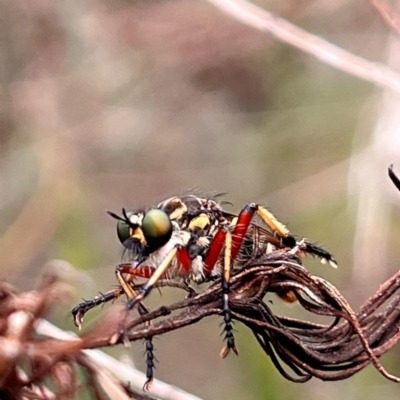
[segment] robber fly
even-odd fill
[[[336,262],[326,250],[306,241],[298,242],[285,226],[276,219],[270,211],[257,203],[249,203],[236,215],[225,211],[217,198],[203,198],[192,195],[172,197],[151,208],[132,211],[123,210],[121,215],[108,212],[117,222],[117,232],[119,240],[130,253],[131,261],[117,265],[115,272],[119,284],[118,288],[94,299],[83,302],[73,309],[75,325],[80,326],[83,316],[89,309],[125,294],[128,298],[126,310],[130,310],[137,306],[140,314],[147,312],[142,302],[161,279],[173,282],[180,281],[187,285],[192,282],[201,283],[221,278],[222,289],[224,329],[226,345],[220,354],[224,358],[231,350],[237,355],[229,304],[230,278],[233,271],[241,268],[251,259],[266,253],[271,245],[275,248],[298,248],[299,252],[318,257],[321,261],[336,267]],[[153,350],[151,339],[146,342],[147,364],[147,388],[153,377]],[[134,288],[131,281],[136,277],[147,278],[139,291]],[[263,222],[264,228],[256,223],[256,215]]]

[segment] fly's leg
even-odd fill
[[[189,259],[186,250],[176,245],[168,254],[160,265],[156,268],[148,268],[144,266],[140,266],[135,268],[129,264],[122,264],[117,267],[116,272],[117,279],[122,288],[129,299],[117,333],[112,339],[113,344],[121,339],[127,345],[129,342],[126,333],[126,321],[130,311],[136,306],[138,306],[138,310],[141,316],[149,312],[141,302],[148,296],[159,280],[165,276],[168,269],[176,256],[180,262],[187,262]],[[151,386],[153,378],[154,360],[152,336],[146,339],[146,366],[147,364],[146,375],[147,379],[143,387],[144,390],[148,390]],[[149,277],[148,281],[141,287],[140,293],[136,292],[122,274],[127,274],[131,276]],[[189,268],[189,264],[184,264],[182,268]]]
[[[238,352],[235,344],[234,331],[232,323],[231,310],[229,306],[230,280],[231,269],[232,235],[228,230],[225,236],[224,264],[224,267],[222,277],[223,308],[222,312],[224,319],[224,329],[225,335],[224,337],[226,341],[226,347],[221,350],[220,355],[223,359],[227,356],[231,349],[238,356]]]
[[[148,281],[143,285],[140,293],[131,293],[126,307],[126,314],[131,310],[146,297],[147,297],[160,278],[162,278],[165,273],[178,253],[178,248],[174,247],[168,254],[163,261],[153,272]],[[122,287],[123,286],[121,281],[120,283]]]
[[[395,174],[393,167],[393,164],[391,164],[388,169],[388,172],[389,176],[393,183],[400,192],[400,181],[399,177]]]
[[[226,341],[226,346],[221,350],[220,355],[221,357],[225,358],[231,350],[237,355],[238,353],[235,343],[231,315],[231,311],[229,305],[229,299],[230,287],[229,283],[230,279],[232,242],[232,234],[227,229],[221,228],[216,234],[213,241],[210,246],[209,250],[204,262],[204,272],[206,276],[209,276],[218,261],[223,248],[225,248],[224,253],[224,260],[222,277],[221,281],[223,297],[223,307],[222,312],[224,320],[224,327],[223,332],[225,332],[224,338]]]
[[[82,324],[83,318],[86,313],[93,308],[106,303],[106,302],[114,300],[119,298],[125,291],[121,287],[112,290],[106,293],[96,297],[90,300],[86,300],[75,307],[73,309],[71,312],[73,316],[74,324],[80,329],[82,328]]]
[[[147,277],[147,274],[155,273],[152,269],[143,267],[139,268],[135,268],[130,264],[121,264],[116,267],[116,277],[123,290],[128,298],[128,303],[139,296],[139,295],[130,284],[131,280],[135,276]],[[154,361],[155,359],[154,354],[153,337],[150,336],[145,339],[146,367],[146,381],[143,387],[143,390],[149,390],[154,378]],[[142,316],[150,312],[149,311],[140,301],[138,304],[138,313]],[[129,345],[129,341],[127,340],[125,330],[124,330],[121,336],[125,345]],[[128,278],[125,278],[123,274],[128,274]],[[145,324],[150,325],[150,321]]]
[[[74,307],[71,312],[73,316],[74,323],[80,330],[82,327],[82,323],[84,315],[93,308],[111,301],[118,299],[122,295],[127,292],[126,286],[130,285],[131,280],[127,279],[129,280],[124,280],[124,288],[122,285],[115,289],[113,289],[90,300],[85,300],[81,303]],[[128,273],[133,276],[147,278],[149,278],[154,271],[150,268],[145,267],[133,268],[132,263],[127,263],[118,265],[116,269],[123,273]],[[120,280],[117,278],[118,282]]]
[[[292,236],[286,226],[277,220],[273,214],[265,208],[255,203],[250,203],[243,208],[239,215],[232,242],[232,261],[236,258],[248,228],[255,214],[258,214],[263,221],[273,232],[280,240],[283,246],[293,248],[301,243],[296,242],[295,236]],[[332,267],[336,268],[337,264],[331,254],[325,250],[314,244],[305,241],[300,244],[300,250],[311,255],[319,258],[322,263],[329,263]]]
[[[226,228],[221,228],[216,234],[207,254],[204,264],[204,271],[205,275],[209,276],[218,261],[223,248],[224,248],[223,269],[221,280],[223,299],[223,306],[222,313],[224,320],[224,327],[223,329],[226,346],[221,350],[220,355],[223,359],[227,356],[231,350],[238,356],[238,352],[235,343],[234,332],[229,304],[230,284],[231,266],[233,258],[232,257],[232,233]],[[236,233],[234,229],[234,234],[243,234],[241,233]]]
[[[223,306],[224,328],[226,343],[226,347],[221,350],[220,356],[224,358],[228,355],[231,349],[238,356],[238,351],[235,344],[234,331],[232,324],[231,310],[229,306],[230,280],[232,265],[238,255],[241,246],[247,233],[253,217],[258,208],[258,207],[255,203],[251,203],[243,208],[238,217],[236,223],[233,228],[233,232],[227,231],[224,235],[224,265],[222,277]]]

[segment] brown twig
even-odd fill
[[[399,17],[393,9],[390,9],[389,5],[384,1],[380,0],[372,0],[371,2],[386,23],[399,34],[400,32],[400,19]]]
[[[347,301],[334,286],[325,280],[311,275],[301,264],[299,259],[288,250],[278,250],[250,262],[241,270],[236,272],[231,280],[230,306],[233,318],[247,326],[253,333],[262,350],[272,361],[280,373],[286,378],[296,382],[304,382],[314,377],[325,380],[339,380],[348,378],[369,364],[374,365],[382,375],[391,380],[398,382],[398,378],[388,374],[380,363],[378,357],[390,350],[400,339],[400,272],[383,284],[378,290],[357,312],[353,311]],[[59,382],[54,375],[54,367],[77,364],[86,369],[92,390],[96,391],[97,384],[107,387],[110,398],[117,398],[121,390],[129,396],[134,395],[111,377],[101,375],[99,368],[82,353],[86,350],[109,346],[119,322],[120,314],[115,312],[105,315],[80,339],[66,340],[37,338],[34,333],[32,320],[15,320],[15,314],[29,312],[34,321],[42,316],[54,303],[54,289],[59,283],[51,279],[41,290],[16,296],[5,287],[0,288],[2,308],[0,319],[1,332],[0,361],[2,366],[0,388],[18,395],[40,385],[45,378],[53,379],[56,392],[63,393]],[[198,322],[203,318],[213,315],[220,315],[223,306],[221,282],[215,282],[202,292],[192,297],[170,305],[165,305],[145,315],[130,321],[128,327],[128,338],[132,341],[164,334]],[[320,324],[297,318],[289,318],[272,310],[264,299],[265,295],[272,292],[282,293],[290,290],[305,310],[314,314],[331,317],[331,324]],[[29,360],[36,374],[23,378],[18,373],[19,363],[22,358]],[[72,387],[78,388],[72,374],[67,376]],[[29,306],[23,302],[24,297],[34,299]],[[17,323],[18,329],[11,325]]]
[[[206,0],[222,11],[237,20],[260,31],[267,32],[279,40],[304,52],[312,55],[321,61],[338,69],[369,82],[373,83],[379,86],[390,89],[396,92],[400,92],[400,77],[398,73],[384,65],[368,61],[349,52],[335,45],[292,24],[288,21],[246,0]]]

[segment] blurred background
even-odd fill
[[[250,200],[264,204],[299,237],[304,237],[332,251],[340,266],[337,271],[308,259],[305,266],[335,284],[356,309],[399,268],[400,196],[387,177],[387,168],[391,162],[400,174],[399,96],[335,69],[318,60],[228,16],[206,1],[172,0],[133,1],[135,0],[1,1],[0,106],[0,231],[1,276],[22,290],[33,288],[46,264],[53,259],[66,260],[65,271],[59,271],[74,288],[70,303],[59,306],[49,319],[63,329],[76,331],[68,312],[84,297],[90,298],[115,286],[114,267],[121,260],[122,248],[116,236],[115,223],[105,212],[154,205],[166,197],[191,191],[207,194],[226,193],[224,199],[234,203],[226,208],[236,212]],[[371,366],[347,381],[293,384],[281,377],[244,327],[236,325],[240,356],[223,360],[218,356],[222,343],[220,319],[211,319],[155,339],[158,360],[156,377],[178,386],[204,399],[300,399],[373,398],[398,399],[399,387],[385,379]],[[372,3],[359,0],[289,0],[284,2],[257,0],[258,5],[277,14],[304,29],[368,60],[400,69],[399,34],[387,24]],[[135,342],[131,349],[116,348],[107,351],[117,357],[128,354],[140,369],[144,366],[143,345]],[[154,293],[148,303],[151,307],[182,298],[183,293],[166,289],[162,294]],[[399,346],[382,359],[390,373],[400,375]],[[88,325],[100,315],[101,309],[90,312],[84,322]],[[282,313],[297,313],[296,305],[289,309],[274,299]]]

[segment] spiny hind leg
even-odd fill
[[[255,214],[257,214],[272,231],[276,237],[280,239],[282,246],[293,248],[299,245],[300,250],[307,254],[318,257],[322,263],[329,263],[332,267],[336,268],[337,264],[332,255],[328,252],[315,244],[305,241],[298,242],[285,225],[278,221],[274,215],[268,210],[262,206],[255,203],[248,203],[242,210],[239,215],[237,224],[235,228],[237,232],[233,237],[232,250],[232,260],[234,260],[238,253],[246,233]]]

